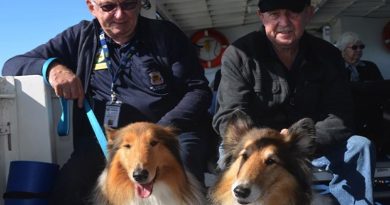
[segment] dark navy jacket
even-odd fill
[[[383,80],[384,79],[379,69],[376,64],[370,61],[362,60],[356,65],[356,68],[359,74],[359,80],[360,82],[373,81]],[[350,78],[349,76],[348,80]],[[348,74],[350,75],[349,72]]]
[[[136,37],[139,42],[136,47],[136,53],[121,74],[118,83],[119,99],[124,102],[123,114],[121,112],[120,126],[136,121],[147,121],[174,126],[183,131],[190,131],[195,130],[205,121],[211,100],[211,93],[209,89],[207,80],[204,76],[204,72],[197,59],[197,54],[191,43],[182,31],[170,22],[147,19],[141,16],[137,26]],[[55,57],[74,71],[81,79],[87,96],[101,124],[103,120],[105,105],[110,99],[109,85],[111,84],[111,78],[107,70],[93,70],[100,53],[99,33],[101,29],[95,18],[94,22],[83,21],[76,25],[69,28],[44,44],[22,55],[17,56],[7,61],[3,68],[3,75],[29,75],[36,74],[41,75],[42,66],[48,58]],[[94,136],[83,110],[74,106],[73,118],[74,136]],[[157,72],[157,79],[152,80]],[[115,56],[114,52],[109,54]]]

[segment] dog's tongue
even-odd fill
[[[146,198],[150,196],[152,192],[153,187],[153,183],[150,183],[146,184],[137,184],[136,186],[137,194],[142,198]]]

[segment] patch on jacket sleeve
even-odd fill
[[[158,86],[164,84],[164,80],[160,72],[156,71],[151,72],[149,73],[150,81],[151,85],[154,86]]]
[[[160,93],[164,93],[166,92],[167,84],[166,84],[162,75],[159,71],[152,71],[148,73],[148,74],[150,85],[149,89],[155,92]]]

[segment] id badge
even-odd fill
[[[121,107],[121,103],[119,102],[108,102],[106,105],[104,120],[104,124],[112,128],[117,128],[118,126],[119,119]]]

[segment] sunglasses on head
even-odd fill
[[[106,3],[98,4],[94,1],[96,0],[92,0],[93,3],[101,8],[102,11],[106,12],[110,12],[114,11],[119,7],[123,10],[131,10],[137,7],[138,2],[137,0],[129,1],[125,1],[117,4],[115,3]]]
[[[351,48],[353,50],[357,50],[359,48],[361,50],[362,50],[366,47],[365,46],[364,44],[360,45],[354,45],[348,48]]]

